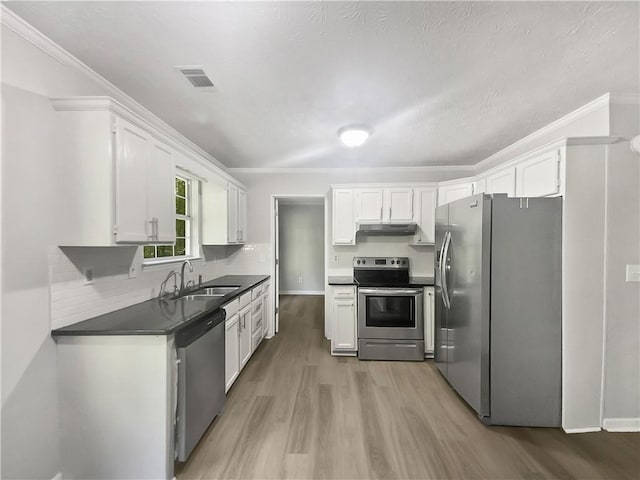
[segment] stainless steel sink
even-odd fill
[[[241,287],[237,286],[225,286],[223,287],[207,287],[193,292],[188,295],[181,297],[187,300],[191,300],[200,299],[208,297],[221,297],[233,292]]]

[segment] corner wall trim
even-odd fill
[[[573,428],[568,428],[562,427],[565,433],[569,434],[584,433],[594,432],[601,431],[601,428],[598,426],[592,426],[594,427]]]
[[[637,418],[603,418],[603,429],[610,432],[640,432],[640,418],[636,417]]]

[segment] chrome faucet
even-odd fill
[[[167,283],[172,276],[174,277],[174,287],[173,294],[174,294],[178,293],[177,282],[177,273],[173,270],[171,270],[168,274],[164,281],[161,284],[159,293],[158,297],[163,297],[166,293],[165,291]]]
[[[180,277],[181,277],[180,285],[179,294],[182,294],[185,288],[184,275],[185,266],[188,265],[189,267],[189,271],[193,273],[193,267],[190,261],[189,260],[185,260],[182,264]]]

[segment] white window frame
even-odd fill
[[[184,215],[175,214],[175,219],[183,219],[187,220],[187,224],[188,232],[185,232],[187,241],[185,247],[186,255],[149,258],[144,258],[144,247],[140,249],[140,254],[142,258],[143,267],[161,266],[166,264],[179,263],[189,260],[198,260],[201,258],[200,235],[200,186],[199,179],[177,168],[175,176],[187,182],[186,211],[188,215]],[[175,190],[173,196],[175,202]],[[162,245],[153,245],[157,247]]]

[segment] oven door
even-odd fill
[[[358,288],[358,337],[369,339],[417,339],[422,340],[424,336],[423,311],[423,289],[399,288]]]

